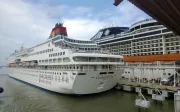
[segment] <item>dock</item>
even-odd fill
[[[118,82],[119,86],[123,86],[124,85],[129,86],[134,88],[138,87],[145,88],[149,89],[147,88],[151,89],[155,89],[164,90],[175,93],[175,91],[176,93],[179,88],[180,90],[180,87],[176,87],[167,85],[161,85],[158,83],[148,83],[150,84],[142,82],[130,81],[127,79],[125,79],[121,78]]]

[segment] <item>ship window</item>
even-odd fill
[[[54,64],[56,61],[56,59],[53,59]]]
[[[86,73],[78,73],[78,75],[86,75]]]
[[[65,52],[63,52],[63,55],[65,55]]]
[[[110,74],[114,74],[114,72],[107,72]]]
[[[52,59],[49,59],[49,63],[52,63]]]
[[[106,74],[108,72],[100,72],[100,74]]]
[[[66,57],[67,58],[63,58],[63,62],[70,62],[70,58]]]
[[[58,62],[61,62],[62,61],[61,58],[58,58]]]
[[[65,73],[64,71],[63,74],[67,75],[66,71]]]

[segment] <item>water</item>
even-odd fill
[[[18,81],[11,78],[6,75],[0,75],[0,87],[4,87],[4,93],[0,94],[0,112],[138,112],[138,108],[135,105],[135,100],[137,96],[137,94],[135,93],[131,93],[120,91],[113,89],[107,92],[91,95],[78,96],[70,95],[66,95],[45,91],[43,90],[23,83]],[[169,99],[162,103],[152,101],[150,96],[146,96],[146,97],[151,103],[151,107],[145,112],[173,112],[173,100]],[[2,70],[1,68],[0,74],[2,74]]]

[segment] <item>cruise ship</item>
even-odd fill
[[[16,50],[13,54],[8,57],[8,73],[10,77],[17,79],[44,89],[60,93],[69,94],[90,94],[102,92],[106,91],[114,87],[117,83],[118,77],[123,73],[123,69],[119,67],[124,64],[123,61],[123,56],[117,55],[112,54],[107,51],[103,50],[97,45],[95,41],[76,40],[68,37],[66,29],[62,23],[57,23],[54,28],[53,28],[49,37],[45,42],[30,48],[25,48],[22,46],[20,50]]]
[[[125,69],[122,78],[129,78],[129,77],[137,79],[138,78],[146,81],[149,80],[153,81],[164,80],[169,81],[173,79],[174,74],[178,75],[175,69],[156,69],[159,67],[171,67],[178,66],[177,63],[180,59],[180,37],[175,34],[171,31],[170,31],[164,26],[155,20],[153,19],[146,19],[133,24],[129,27],[120,27],[113,25],[104,28],[99,30],[91,39],[93,41],[97,43],[99,47],[100,47],[104,50],[111,52],[112,54],[125,56],[124,57],[124,61],[128,67],[129,66],[145,67],[148,69],[144,69],[143,74],[142,74],[140,69],[139,68],[135,69],[131,69],[129,68]],[[154,68],[152,69],[149,68]]]

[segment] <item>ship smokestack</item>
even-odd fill
[[[60,35],[67,36],[67,32],[66,27],[63,27],[63,23],[56,23],[54,28],[53,28],[49,37],[49,38],[53,38],[55,36]]]

